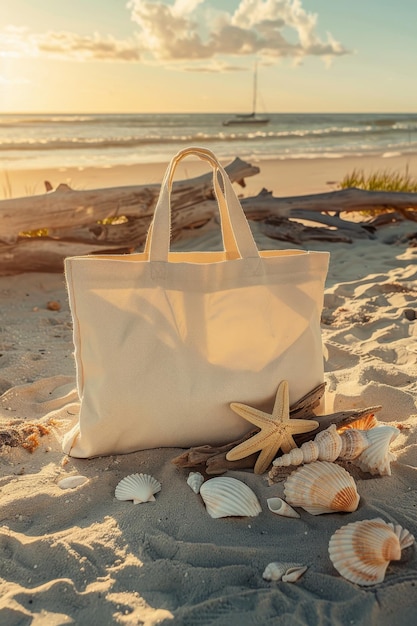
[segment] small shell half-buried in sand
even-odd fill
[[[204,480],[204,479],[203,475],[199,472],[190,472],[187,481],[188,486],[197,494],[200,492],[201,485],[203,484]]]
[[[299,563],[283,562],[271,562],[266,567],[262,575],[264,580],[271,581],[295,582],[304,574],[308,567]]]
[[[273,497],[268,499],[267,498],[267,503],[268,507],[271,512],[284,517],[295,518],[300,518],[300,515],[284,500],[278,497]]]

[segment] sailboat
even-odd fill
[[[270,119],[264,116],[260,116],[256,114],[257,94],[257,64],[255,64],[254,74],[253,89],[253,100],[252,113],[246,114],[237,114],[232,118],[223,121],[223,126],[240,125],[264,125],[269,123]]]

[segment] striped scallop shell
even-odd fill
[[[261,507],[255,493],[244,483],[234,478],[223,476],[208,479],[201,485],[200,494],[206,506],[207,511],[212,518],[217,518],[231,516],[257,516],[261,511]]]
[[[317,461],[296,469],[285,482],[284,489],[286,500],[290,505],[301,507],[313,515],[342,511],[352,512],[357,509],[359,502],[359,497],[354,479],[345,469],[336,464],[325,461]]]
[[[351,429],[364,430],[368,430],[376,427],[379,423],[375,415],[371,413],[371,414],[365,416],[351,422],[347,425],[338,427],[337,429],[340,434],[345,431]]]
[[[410,532],[399,525],[395,525],[391,523],[388,523],[388,526],[391,527],[397,536],[400,542],[401,550],[411,546],[415,541],[414,537]]]
[[[155,494],[161,490],[161,484],[153,477],[147,474],[139,473],[136,474],[128,475],[119,482],[115,490],[115,497],[119,500],[124,501],[129,500],[133,500],[133,504],[136,504],[155,500],[154,494]]]
[[[379,583],[384,580],[386,570],[390,561],[401,559],[401,542],[394,528],[379,518],[350,523],[338,529],[331,538],[329,544],[329,556],[336,570],[345,578],[351,582],[364,586],[368,586]]]
[[[366,432],[368,442],[368,446],[353,461],[355,465],[359,466],[362,471],[371,473],[373,475],[391,475],[391,470],[390,463],[396,459],[396,455],[389,450],[391,442],[397,437],[400,432],[398,428],[387,425],[379,426]]]

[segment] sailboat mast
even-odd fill
[[[255,61],[254,73],[253,92],[253,99],[252,114],[255,115],[256,111],[256,107],[257,101],[256,103],[257,97],[257,64]]]

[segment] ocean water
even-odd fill
[[[223,126],[222,122],[232,116],[224,114],[0,114],[0,170],[57,167],[106,167],[114,165],[150,162],[166,162],[181,148],[190,145],[201,145],[212,149],[220,159],[238,156],[245,159],[260,160],[269,158],[288,159],[314,159],[319,157],[338,158],[345,156],[380,155],[391,156],[417,153],[417,114],[270,114],[270,124],[263,126]]]

